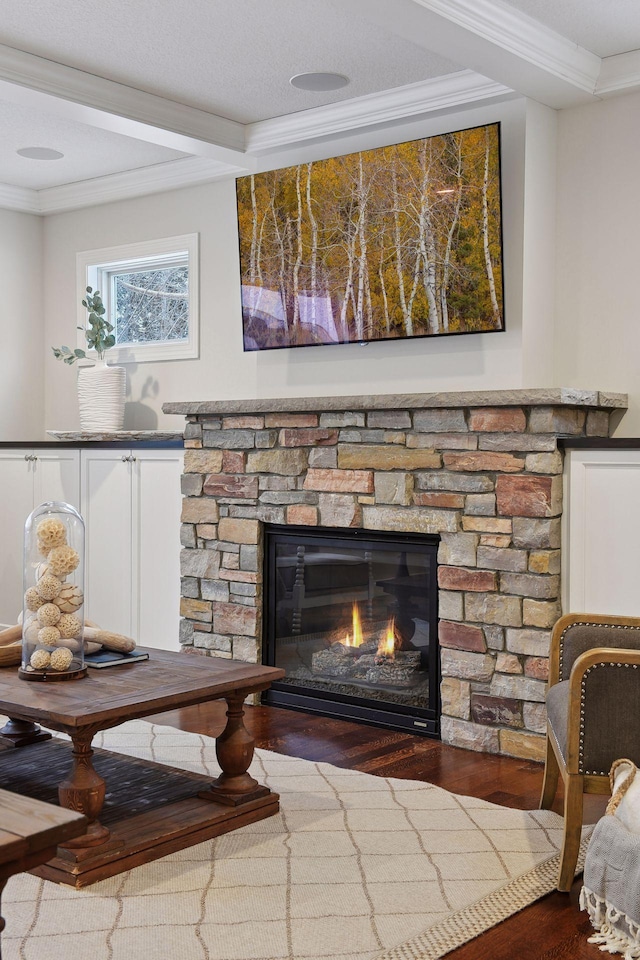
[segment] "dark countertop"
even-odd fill
[[[0,449],[44,448],[48,449],[91,448],[99,447],[104,449],[124,447],[133,448],[182,448],[184,444],[182,432],[156,431],[121,431],[110,433],[90,433],[78,431],[47,431],[48,435],[56,439],[40,440],[0,441]]]
[[[608,438],[604,437],[560,437],[558,440],[558,446],[562,449],[566,450],[575,449],[601,449],[605,450],[626,449],[640,449],[640,438],[636,437],[612,437]]]

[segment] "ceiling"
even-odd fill
[[[481,0],[233,0],[38,0],[36,5],[17,0],[0,1],[0,206],[42,214],[251,171],[270,154],[309,140],[322,140],[344,132],[522,95],[559,109],[640,88],[640,2],[633,0]],[[298,90],[288,82],[293,75],[310,71],[337,72],[350,78],[347,87],[323,93]],[[19,157],[15,151],[27,147],[48,147],[65,155],[50,161]]]

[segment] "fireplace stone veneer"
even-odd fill
[[[441,660],[441,736],[445,743],[537,760],[543,756],[550,629],[561,613],[560,596],[562,487],[562,455],[557,442],[560,436],[608,437],[612,412],[627,408],[627,395],[558,388],[551,389],[408,395],[167,403],[163,412],[186,415],[182,521],[181,645],[185,651],[255,662],[262,657],[262,523],[438,534],[439,636]]]

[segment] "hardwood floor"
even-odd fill
[[[479,753],[446,746],[437,741],[399,732],[272,707],[246,707],[246,724],[256,739],[256,746],[280,753],[358,770],[371,774],[428,781],[455,793],[475,796],[501,805],[522,809],[537,809],[542,779],[542,765],[531,762]],[[576,881],[569,894],[552,893],[449,955],[446,960],[595,960],[602,955],[596,946],[586,943],[592,930],[587,915],[578,908],[580,881]],[[215,737],[224,727],[224,704],[217,702],[169,712],[148,718],[152,721]],[[593,822],[601,816],[607,798],[585,797],[585,822]],[[554,809],[561,813],[563,803],[558,795]]]

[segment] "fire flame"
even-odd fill
[[[393,658],[395,654],[395,639],[394,622],[393,620],[388,624],[386,637],[380,641],[377,652],[378,655]]]
[[[345,646],[359,647],[363,642],[364,638],[363,636],[361,622],[357,603],[354,603],[352,610],[352,628],[353,632],[351,637],[347,632],[344,642]]]
[[[361,646],[365,639],[362,629],[362,625],[359,611],[358,604],[354,603],[352,609],[352,633],[347,632],[342,642],[344,646],[349,647],[357,648]],[[388,623],[385,637],[379,641],[377,651],[377,655],[393,659],[395,655],[396,644],[394,619]]]

